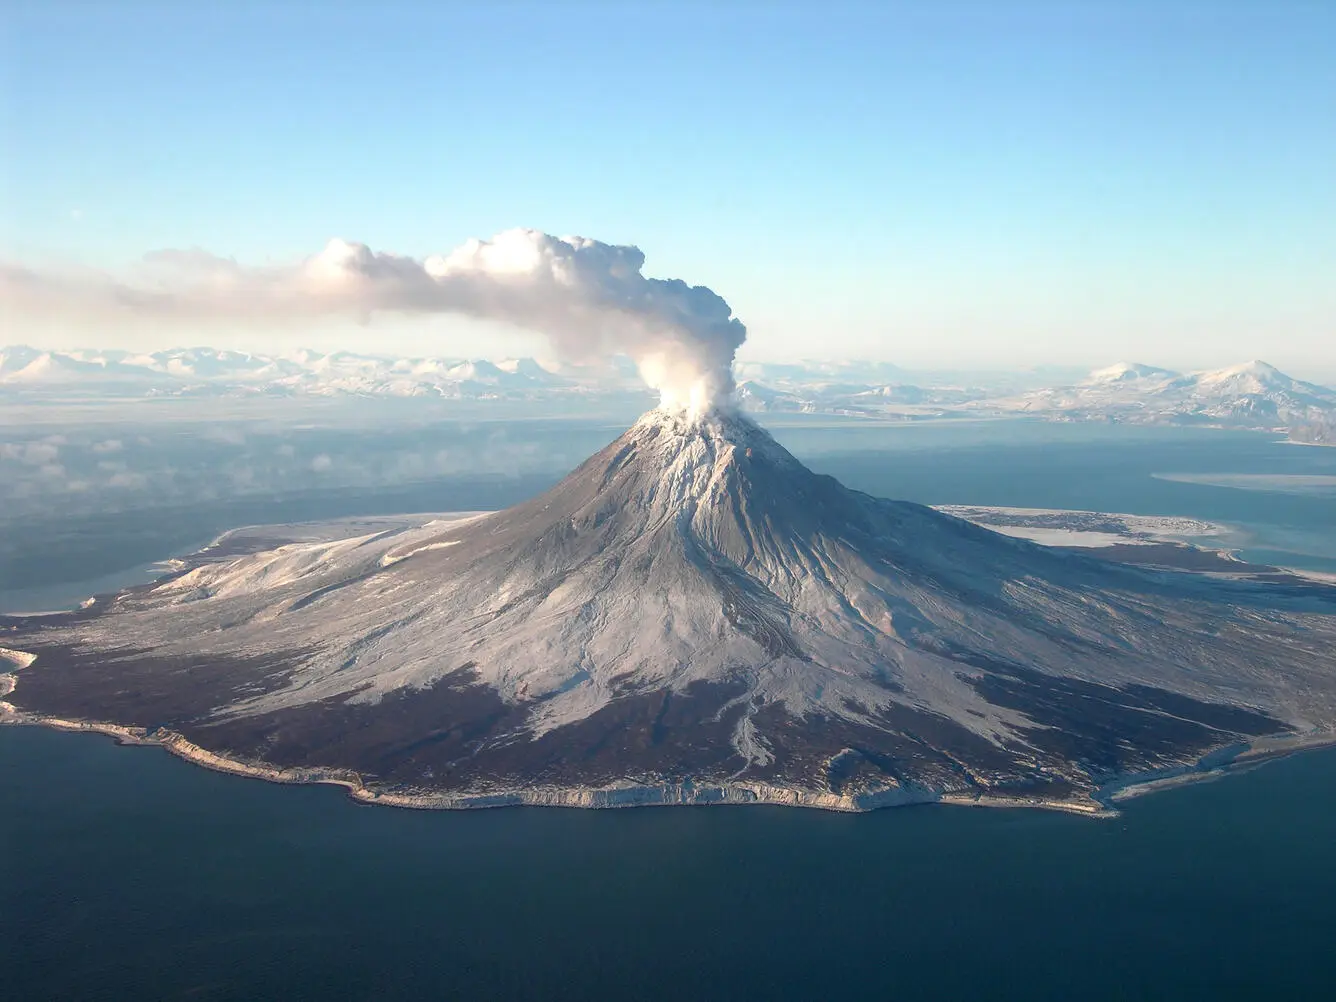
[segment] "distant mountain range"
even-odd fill
[[[1125,363],[1096,371],[1078,385],[1036,391],[1002,402],[1011,409],[1061,415],[1072,418],[1093,417],[1153,424],[1164,421],[1195,421],[1213,424],[1279,426],[1314,420],[1336,412],[1336,390],[1292,378],[1265,362],[1249,362],[1224,369],[1184,374],[1150,366]]]
[[[504,360],[382,357],[345,352],[323,353],[303,349],[286,355],[267,355],[212,348],[181,348],[145,353],[110,350],[45,351],[22,346],[0,349],[0,393],[130,396],[360,395],[401,397],[434,396],[456,399],[501,399],[638,387],[633,366],[552,371],[530,357]]]
[[[1013,373],[909,371],[888,363],[854,361],[785,363],[745,361],[737,363],[738,395],[745,411],[780,413],[818,413],[906,420],[930,418],[1028,416],[1058,421],[1099,421],[1138,424],[1193,424],[1239,428],[1294,429],[1296,440],[1326,442],[1336,436],[1336,389],[1295,379],[1260,360],[1218,370],[1183,373],[1140,363],[1119,363],[1084,375],[1056,367]],[[555,400],[644,392],[630,359],[616,358],[601,367],[546,366],[529,357],[500,360],[385,356],[304,350],[272,355],[199,347],[143,353],[109,350],[48,351],[17,346],[0,349],[0,399],[90,397],[327,396],[426,397],[459,400]]]
[[[1138,424],[1187,424],[1264,429],[1303,428],[1316,441],[1336,424],[1336,389],[1295,379],[1262,361],[1253,361],[1223,369],[1184,373],[1139,363],[1122,363],[1096,370],[1077,381],[1010,392],[995,386],[913,380],[908,375],[877,385],[860,384],[852,372],[795,374],[790,366],[775,370],[770,379],[747,378],[740,383],[739,394],[746,409],[914,418],[960,415],[987,416],[1029,415],[1057,421],[1099,421]]]
[[[1150,366],[1124,363],[1098,370],[1075,386],[1035,391],[995,403],[1007,409],[1074,419],[1116,420],[1132,423],[1195,423],[1272,428],[1319,420],[1336,414],[1336,390],[1290,377],[1265,362],[1253,361],[1224,369],[1184,374]]]

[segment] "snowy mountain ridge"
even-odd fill
[[[1265,362],[1255,360],[1226,368],[1184,374],[1135,363],[1124,363],[1094,372],[1089,378],[1073,386],[1039,390],[994,403],[1001,410],[1068,419],[1093,418],[1141,423],[1203,423],[1272,428],[1311,421],[1336,414],[1336,389],[1294,379]]]
[[[1260,360],[1220,369],[1184,373],[1136,362],[1121,362],[1057,385],[1045,381],[1056,373],[914,373],[886,363],[858,362],[767,363],[747,361],[736,363],[737,399],[743,409],[752,412],[830,414],[902,420],[930,418],[1026,416],[1058,421],[1106,421],[1141,424],[1195,424],[1268,430],[1336,422],[1336,389],[1295,379]],[[617,357],[600,366],[547,366],[529,357],[495,360],[434,357],[396,357],[306,350],[270,355],[206,348],[181,348],[148,353],[104,350],[49,351],[19,346],[0,349],[0,398],[287,397],[418,397],[460,400],[556,400],[586,398],[591,395],[647,392],[629,359]]]
[[[529,358],[499,360],[422,357],[384,357],[345,352],[323,353],[303,349],[284,355],[267,355],[209,348],[180,348],[141,354],[119,351],[42,351],[22,346],[0,349],[0,390],[40,393],[132,394],[137,396],[258,395],[324,395],[426,396],[494,398],[568,392],[598,382],[625,385],[607,374],[559,373]]]

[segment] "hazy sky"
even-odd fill
[[[1336,374],[1336,3],[1243,2],[731,3],[295,3],[4,3],[1,258],[43,273],[89,267],[123,274],[149,251],[198,248],[249,265],[279,265],[318,253],[333,236],[421,259],[518,225],[642,248],[646,275],[709,285],[748,325],[748,357],[867,356],[910,365],[1101,363],[1126,358],[1187,368],[1261,357],[1303,376]],[[266,348],[284,343],[462,354],[503,354],[522,339],[443,319],[271,325],[254,316],[210,332],[10,311],[0,341],[59,345],[213,343]]]

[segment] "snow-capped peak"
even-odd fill
[[[663,407],[655,408],[642,416],[625,437],[628,448],[623,451],[623,462],[635,459],[652,474],[659,469],[668,480],[688,470],[706,468],[718,470],[742,460],[766,461],[772,464],[797,467],[797,461],[762,428],[740,412],[716,406],[697,413]]]
[[[1226,368],[1200,373],[1197,378],[1198,385],[1236,384],[1257,387],[1252,392],[1258,392],[1268,388],[1289,388],[1294,385],[1294,380],[1268,363],[1258,360],[1253,360],[1248,362]]]
[[[1115,383],[1122,383],[1146,379],[1166,379],[1179,375],[1170,370],[1140,363],[1128,362],[1119,362],[1110,366],[1095,370],[1083,381],[1083,385],[1097,385]]]

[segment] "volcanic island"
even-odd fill
[[[1116,563],[1011,537],[917,504],[875,498],[810,471],[749,418],[726,407],[696,413],[660,407],[545,493],[510,509],[232,555],[205,552],[154,584],[128,590],[64,615],[0,619],[4,720],[107,731],[126,741],[156,743],[210,767],[283,781],[343,783],[359,800],[418,807],[768,803],[850,810],[926,802],[1043,806],[1101,814],[1117,788],[1170,782],[1336,736],[1336,588],[1314,582],[1252,580]]]

